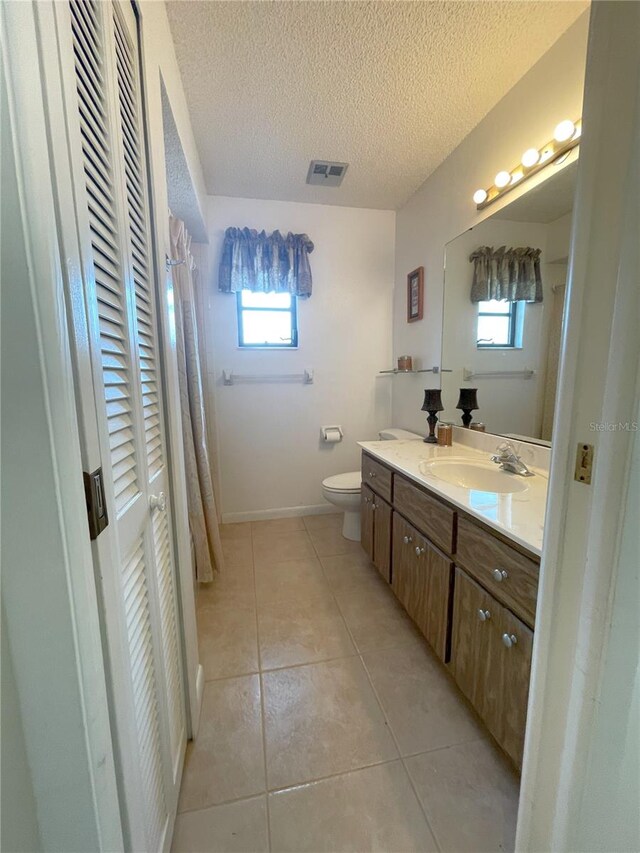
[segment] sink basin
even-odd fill
[[[430,475],[451,484],[467,489],[500,494],[507,494],[525,491],[528,487],[526,482],[519,476],[499,469],[495,463],[479,461],[471,461],[465,458],[453,458],[422,461],[419,466],[420,472],[425,475]]]

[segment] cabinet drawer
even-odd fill
[[[475,578],[499,600],[512,610],[530,627],[534,627],[539,570],[539,565],[461,516],[458,522],[456,562]]]
[[[382,497],[390,502],[392,493],[392,471],[366,454],[362,455],[362,482],[365,483]]]
[[[416,526],[416,528],[447,553],[453,553],[456,513],[436,499],[429,496],[397,473],[394,477],[394,507]]]

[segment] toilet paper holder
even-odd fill
[[[329,426],[322,426],[320,430],[322,441],[329,443],[335,443],[341,441],[344,434],[341,425],[331,425]]]

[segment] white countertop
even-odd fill
[[[418,440],[380,441],[357,442],[365,451],[415,482],[427,488],[447,501],[501,533],[538,556],[541,554],[548,480],[548,471],[529,466],[534,473],[533,477],[523,477],[496,469],[506,477],[513,477],[525,488],[521,491],[506,494],[487,491],[481,491],[452,484],[421,468],[420,463],[438,459],[456,458],[487,463],[491,454],[457,443],[450,447],[443,447]]]

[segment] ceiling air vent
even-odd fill
[[[348,167],[347,163],[323,161],[311,161],[306,180],[307,184],[334,187],[340,186]]]

